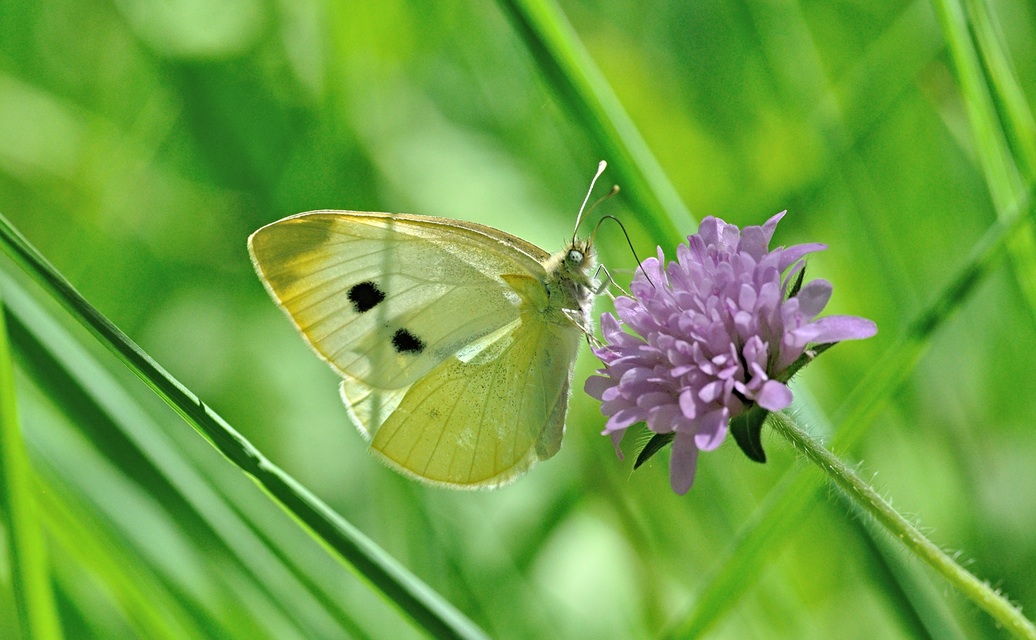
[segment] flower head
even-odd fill
[[[877,328],[871,320],[850,316],[817,317],[832,294],[832,284],[820,278],[800,286],[805,255],[826,248],[823,244],[805,244],[770,250],[768,245],[783,212],[759,226],[740,228],[713,217],[706,217],[685,245],[677,246],[677,260],[665,265],[663,252],[643,262],[630,287],[634,296],[615,299],[616,316],[606,312],[600,321],[606,344],[593,352],[605,365],[586,381],[585,391],[602,402],[601,410],[608,418],[603,434],[610,435],[621,459],[619,444],[627,428],[641,421],[658,434],[673,434],[670,475],[673,491],[684,494],[693,484],[698,452],[715,449],[725,440],[731,420],[757,405],[768,411],[782,410],[793,401],[785,376],[810,345],[871,337]]]

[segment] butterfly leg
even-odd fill
[[[633,297],[616,283],[607,268],[603,265],[598,265],[597,271],[594,276],[595,280],[602,271],[607,277],[592,289],[595,295],[599,295],[604,294],[614,301],[614,295],[608,289],[609,285],[613,286],[628,297]]]

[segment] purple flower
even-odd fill
[[[871,320],[850,316],[817,317],[832,294],[832,284],[818,278],[798,288],[806,254],[827,248],[821,244],[805,244],[769,250],[769,242],[784,211],[762,225],[739,228],[712,216],[702,220],[698,232],[677,248],[677,260],[664,267],[664,253],[644,261],[630,285],[634,296],[615,299],[617,316],[605,312],[600,321],[606,344],[593,352],[605,365],[586,381],[585,391],[602,402],[601,410],[608,418],[603,434],[610,435],[620,458],[619,444],[627,428],[641,421],[658,434],[673,434],[670,473],[671,486],[678,495],[687,492],[693,483],[699,450],[712,451],[724,441],[732,419],[756,405],[770,412],[789,406],[793,396],[786,383],[790,370],[809,345],[872,337],[877,329]]]

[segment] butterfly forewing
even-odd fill
[[[520,252],[486,254],[486,240],[470,229],[437,223],[434,219],[386,214],[331,212],[303,214],[268,225],[253,234],[249,244],[254,262],[271,292],[315,350],[340,372],[378,389],[404,388],[473,340],[497,330],[517,317],[517,299],[496,274],[542,272],[542,264]]]

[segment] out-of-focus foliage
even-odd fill
[[[197,2],[14,0],[0,9],[0,210],[110,319],[268,455],[495,637],[652,637],[689,616],[718,561],[798,461],[788,446],[767,439],[768,464],[750,463],[731,442],[701,458],[696,486],[683,498],[670,493],[664,454],[636,472],[615,458],[595,403],[576,390],[562,453],[512,486],[492,492],[449,492],[406,481],[370,458],[339,403],[335,377],[308,349],[262,290],[244,250],[248,233],[285,215],[316,208],[398,211],[462,218],[496,226],[553,251],[567,235],[601,150],[554,90],[501,8],[489,3],[267,1]],[[843,399],[955,272],[997,216],[942,30],[929,3],[760,3],[587,1],[561,6],[689,208],[745,226],[787,208],[776,243],[826,242],[831,249],[810,259],[809,274],[835,283],[830,312],[868,316],[879,324],[876,339],[835,347],[793,384],[804,421],[822,435]],[[417,633],[402,616],[326,553],[84,333],[46,324],[61,313],[25,302],[9,328],[14,346],[19,414],[35,475],[62,625],[69,637],[391,637]],[[922,361],[890,395],[859,446],[845,454],[908,514],[1031,613],[1036,610],[1036,428],[1033,321],[1007,262],[937,329]],[[712,630],[715,637],[911,638],[936,628],[942,607],[966,637],[997,637],[991,622],[851,516],[844,503],[827,494],[788,535],[757,556],[766,568]],[[1005,0],[990,9],[1028,104],[1036,86],[1036,14],[1030,1]],[[604,225],[597,238],[604,262],[621,282],[637,264],[616,226]],[[656,246],[622,194],[601,207],[624,220],[642,257]],[[10,635],[10,566],[0,561],[0,638]],[[14,307],[28,291],[4,259],[3,298]],[[580,381],[595,367],[589,354],[580,363]]]

